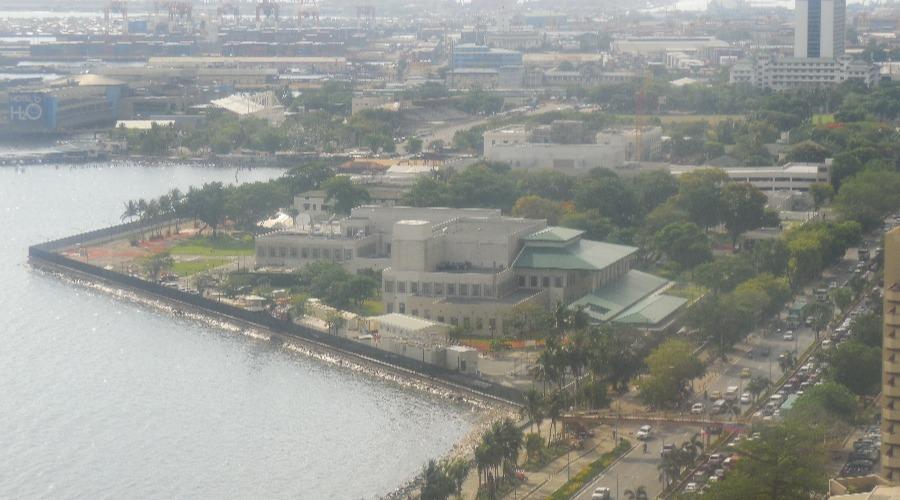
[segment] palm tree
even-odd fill
[[[624,493],[627,500],[650,500],[646,490],[646,486],[639,486],[633,490],[627,489]]]
[[[139,211],[137,203],[133,200],[130,200],[125,203],[125,209],[121,216],[121,220],[126,221],[124,220],[132,221],[139,215]]]
[[[749,381],[746,387],[747,391],[752,395],[755,400],[764,392],[771,386],[771,381],[767,378],[763,376],[756,376]]]
[[[178,188],[174,188],[169,191],[168,195],[171,201],[172,214],[175,218],[175,225],[176,233],[180,231],[179,225],[180,219],[183,216],[185,207],[185,196]]]
[[[695,433],[690,439],[689,441],[685,441],[682,445],[682,449],[686,451],[690,457],[690,461],[692,462],[698,458],[703,450],[704,446],[699,434]]]
[[[550,429],[548,439],[548,447],[552,442],[553,437],[556,430],[556,423],[561,416],[564,404],[561,392],[555,390],[549,397],[547,402],[546,409],[547,416],[551,421]]]
[[[786,351],[779,356],[778,364],[782,371],[785,372],[790,369],[795,365],[796,361],[795,355],[791,351]]]
[[[461,496],[461,489],[472,465],[467,460],[460,458],[456,458],[444,464],[443,468],[447,477],[449,478],[453,486],[454,491],[457,496]]]
[[[541,393],[532,388],[525,393],[525,401],[524,412],[531,423],[530,429],[533,430],[535,425],[538,427],[537,432],[540,436],[540,426],[543,420],[543,415],[544,399]]]

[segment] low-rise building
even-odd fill
[[[552,311],[560,304],[584,310],[591,322],[615,321],[648,329],[665,324],[686,300],[664,294],[671,282],[633,269],[637,248],[582,239],[583,231],[558,227],[547,227],[545,221],[502,216],[498,210],[365,206],[353,210],[349,218],[327,225],[331,233],[287,231],[272,233],[257,238],[257,266],[295,269],[319,259],[337,262],[352,270],[367,268],[382,269],[382,297],[389,321],[396,313],[461,328],[471,334],[485,336],[514,336],[517,322],[513,318],[523,311]]]
[[[735,84],[747,84],[760,88],[776,90],[839,84],[851,80],[860,81],[867,86],[877,85],[879,78],[879,69],[876,65],[846,55],[836,58],[776,58],[768,56],[737,62],[730,70],[730,83]]]
[[[791,162],[781,166],[737,167],[732,167],[723,169],[730,179],[737,182],[748,182],[763,191],[788,191],[807,192],[812,184],[827,184],[831,182],[831,158],[822,163],[811,163]],[[672,165],[670,170],[672,174],[677,176],[694,169],[707,167],[699,167]]]

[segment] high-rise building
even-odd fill
[[[882,476],[891,481],[900,481],[900,228],[896,228],[885,235],[884,256],[884,300],[882,406],[882,448],[881,452]]]
[[[844,54],[846,0],[796,0],[795,7],[795,14],[794,57],[803,58],[835,58]]]

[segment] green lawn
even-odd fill
[[[219,235],[215,238],[209,237],[196,237],[180,242],[169,251],[173,255],[202,256],[251,256],[255,254],[253,238],[238,239],[225,235]]]
[[[212,258],[208,259],[199,259],[190,261],[176,262],[172,267],[171,272],[179,276],[188,276],[202,272],[227,264],[230,260],[222,258]]]
[[[827,125],[835,122],[835,118],[833,114],[817,114],[812,116],[811,120],[813,124],[819,126],[823,125]]]

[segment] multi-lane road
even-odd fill
[[[674,443],[678,445],[691,439],[697,432],[696,428],[664,425],[653,430],[650,440],[646,441],[648,445],[647,453],[644,453],[642,445],[634,436],[637,428],[621,428],[624,437],[637,444],[630,452],[594,480],[589,487],[585,488],[579,495],[575,496],[575,500],[590,500],[593,491],[599,487],[609,487],[615,499],[625,498],[625,490],[634,490],[638,487],[644,486],[650,498],[654,498],[662,492],[664,485],[657,467],[663,444]]]

